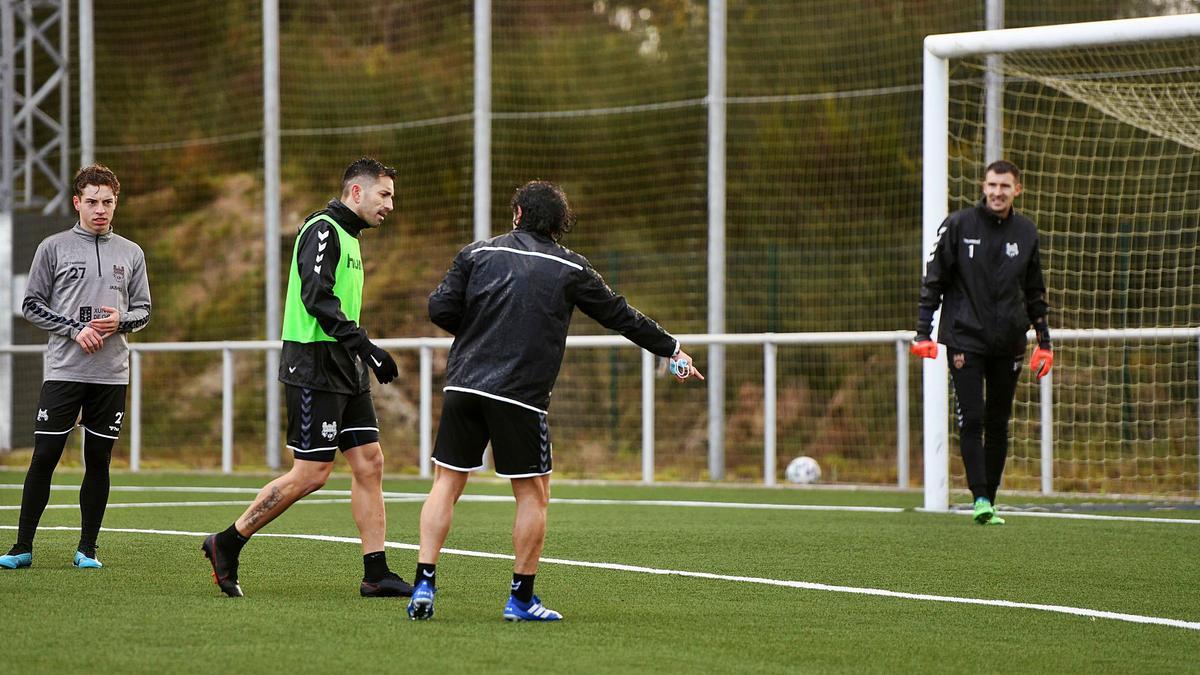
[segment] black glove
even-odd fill
[[[360,355],[363,361],[374,373],[376,378],[380,384],[390,384],[398,375],[398,367],[392,356],[386,351],[367,341]]]

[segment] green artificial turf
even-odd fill
[[[357,544],[259,536],[248,544],[240,560],[244,599],[225,599],[213,584],[196,535],[225,528],[254,496],[250,493],[113,491],[104,526],[186,534],[102,532],[99,552],[103,570],[76,570],[70,564],[79,525],[75,490],[55,490],[44,515],[31,569],[0,571],[0,605],[7,619],[1,639],[5,662],[20,672],[518,672],[1164,672],[1200,672],[1200,524],[1060,519],[1012,515],[1004,527],[976,527],[966,515],[919,513],[920,495],[906,492],[579,485],[555,485],[545,549],[535,591],[567,620],[556,624],[507,624],[500,619],[512,568],[509,559],[446,553],[439,564],[436,615],[430,622],[410,622],[399,599],[360,599],[361,551]],[[512,502],[469,502],[469,495],[507,494],[504,483],[477,482],[459,506],[447,547],[486,554],[511,554]],[[341,475],[267,527],[262,533],[357,536],[347,503],[316,503],[350,486]],[[866,595],[860,589],[1062,606],[1188,621],[1193,628],[1152,625],[1033,609]],[[773,504],[896,506],[896,513],[577,503],[573,499],[712,501]],[[260,487],[263,476],[114,475],[114,486],[152,485]],[[389,502],[388,542],[416,545],[419,500]],[[748,581],[579,566],[551,559],[830,585],[842,590],[786,587]],[[0,498],[0,526],[16,525],[21,491],[7,487]],[[410,547],[388,548],[391,567],[411,580],[416,554]],[[427,482],[398,479],[385,482],[388,493],[422,494]],[[23,471],[1,471],[0,484],[21,484]],[[55,485],[78,485],[79,473],[59,472]],[[226,501],[230,504],[157,506],[150,503]],[[0,547],[15,537],[12,527],[0,529]],[[1196,511],[1168,516],[1197,519]],[[1120,513],[1155,518],[1154,512]]]

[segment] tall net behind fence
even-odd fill
[[[1025,190],[1016,207],[1038,223],[1053,329],[1124,329],[1193,327],[1200,323],[1200,297],[1197,293],[1197,247],[1200,242],[1200,198],[1194,189],[1200,179],[1200,67],[1200,39],[1127,46],[1013,54],[1003,58],[1005,155],[1022,167]],[[1198,487],[1197,346],[1195,339],[1136,339],[1065,341],[1056,344],[1053,486],[1058,491],[1193,495]],[[951,75],[951,196],[954,209],[976,201],[983,169],[982,59],[970,59],[957,64]],[[1037,388],[1032,378],[1022,377],[1006,486],[1035,488],[1042,480]]]
[[[912,327],[920,269],[920,39],[926,34],[983,29],[983,2],[805,3],[802,9],[772,0],[728,2],[727,93],[726,330],[730,332],[887,330]],[[535,177],[562,183],[580,218],[565,244],[586,255],[616,290],[675,334],[707,331],[709,3],[692,0],[614,1],[495,0],[492,4],[491,233],[509,228],[508,200],[516,186]],[[262,4],[251,0],[201,5],[131,0],[96,13],[97,158],[113,167],[125,183],[117,229],[142,244],[149,260],[156,317],[136,341],[258,339],[264,334]],[[279,248],[286,275],[295,229],[303,217],[336,195],[341,169],[360,154],[371,154],[398,168],[396,210],[379,230],[365,234],[367,279],[363,325],[376,337],[434,335],[424,303],[458,249],[473,238],[473,1],[350,4],[307,0],[280,6],[283,218]],[[896,480],[895,355],[891,347],[780,348],[779,468],[797,454],[815,455],[835,481],[890,482]],[[571,349],[554,396],[551,418],[560,470],[567,475],[633,478],[640,472],[640,359],[634,349]],[[221,360],[217,354],[145,356],[144,457],[191,466],[218,466]],[[656,411],[657,458],[662,477],[707,478],[706,390],[659,380]],[[762,350],[730,347],[726,389],[727,475],[753,481],[762,475]],[[418,368],[415,352],[400,352],[400,380],[374,390],[391,471],[416,471]],[[237,464],[259,464],[262,455],[264,359],[256,353],[235,356]],[[1129,2],[1038,3],[1008,0],[1009,25],[1102,19],[1162,10]],[[1194,401],[1180,374],[1140,371],[1131,363],[1128,374],[1126,400]],[[1052,259],[1051,285],[1066,285],[1098,258],[1076,252],[1076,259]],[[1110,437],[1107,422],[1079,421],[1069,433]],[[1058,211],[1031,192],[1022,199],[1042,222]],[[1094,168],[1098,176],[1133,175],[1132,163]],[[1139,281],[1135,245],[1128,256],[1130,289]],[[601,331],[582,315],[571,328],[576,334]],[[1062,252],[1072,229],[1045,235]],[[1013,143],[1038,117],[1010,125]],[[445,352],[435,355],[435,390],[443,377]],[[1052,173],[1023,154],[1031,174]],[[1150,431],[1155,447],[1174,432]],[[974,186],[976,165],[958,169]],[[1154,392],[1130,387],[1148,378]],[[1129,238],[1144,237],[1135,219]],[[979,69],[955,77],[980,80]]]

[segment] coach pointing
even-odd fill
[[[451,525],[454,507],[472,471],[482,469],[484,447],[491,442],[497,475],[509,479],[517,503],[513,534],[515,559],[510,595],[501,615],[508,621],[557,621],[563,615],[542,605],[532,589],[544,540],[552,463],[552,446],[547,416],[552,390],[562,363],[569,324],[576,305],[590,317],[650,352],[672,359],[672,371],[681,381],[693,373],[703,379],[677,340],[611,290],[584,257],[560,245],[560,241],[571,229],[574,219],[565,194],[554,184],[535,180],[519,188],[511,200],[513,230],[503,235],[468,245],[457,254],[440,286],[429,296],[429,311],[432,322],[455,336],[449,355],[443,408],[433,459],[436,465],[434,483],[421,512],[417,581],[408,610],[410,617],[420,621],[433,615],[437,560]]]

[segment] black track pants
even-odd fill
[[[1012,411],[1013,402],[1024,356],[988,356],[947,349],[951,378],[954,386],[957,423],[960,430],[961,452],[969,487],[974,498],[985,497],[994,503],[1006,461],[1008,445],[1008,425]]]

